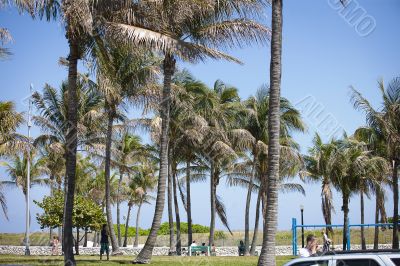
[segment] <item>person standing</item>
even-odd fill
[[[54,255],[58,256],[58,249],[59,241],[58,236],[53,236],[52,245],[52,256]]]
[[[106,251],[107,259],[108,261],[109,259],[109,242],[108,237],[107,226],[108,225],[104,224],[101,231],[101,235],[100,246],[101,244],[100,253],[100,260],[102,260],[102,256]]]

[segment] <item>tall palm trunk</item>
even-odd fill
[[[191,194],[190,187],[191,189],[190,182],[191,184],[190,171],[190,160],[187,160],[186,165],[186,195],[187,213],[188,233],[188,246],[190,246],[192,242],[192,227],[191,208]]]
[[[378,224],[379,222],[379,214],[380,210],[379,206],[380,196],[380,188],[377,186],[375,190],[376,199],[375,214],[375,224]],[[374,231],[374,249],[378,249],[379,241],[379,227],[377,226],[375,226]]]
[[[121,201],[120,197],[122,182],[123,177],[123,173],[124,172],[120,171],[120,177],[118,181],[117,196],[117,229],[118,245],[121,246],[122,244],[121,231],[120,214],[120,205]]]
[[[167,196],[168,212],[169,232],[169,255],[173,255],[176,251],[174,234],[173,213],[173,203],[172,201],[173,195],[172,178],[173,180],[172,173],[172,169],[171,162],[168,167],[168,181]],[[171,160],[171,156],[170,155],[169,160]]]
[[[106,212],[108,227],[110,234],[111,243],[112,247],[112,253],[114,254],[119,253],[119,247],[115,233],[113,224],[112,215],[111,197],[110,178],[111,164],[110,166],[111,156],[112,132],[113,124],[115,113],[111,108],[107,108],[108,110],[108,122],[106,138],[105,164],[105,194],[106,208]]]
[[[170,54],[166,54],[164,61],[164,80],[163,93],[161,105],[161,117],[162,121],[160,143],[160,163],[157,196],[153,220],[150,232],[145,244],[145,245],[135,260],[136,263],[148,263],[151,258],[153,249],[155,245],[157,237],[157,231],[159,230],[165,202],[165,189],[168,172],[168,138],[169,126],[170,108],[171,86],[171,79],[175,71],[175,58]]]
[[[263,244],[259,260],[257,265],[276,266],[275,257],[275,239],[277,228],[278,204],[279,161],[280,159],[280,145],[279,141],[280,135],[280,98],[281,76],[282,33],[282,4],[283,0],[272,0],[272,23],[271,52],[270,75],[270,93],[269,102],[268,131],[269,138],[268,155],[268,180],[266,188],[267,194],[267,208],[263,236]]]
[[[255,151],[254,153],[253,151],[253,156],[252,171],[251,176],[249,182],[246,200],[245,213],[245,240],[244,242],[245,246],[245,250],[244,255],[246,256],[250,255],[249,248],[249,214],[251,202],[251,198],[253,186],[253,181],[255,173],[256,155]]]
[[[393,205],[394,203],[393,212],[393,228],[392,247],[394,249],[399,249],[399,225],[398,208],[399,196],[398,175],[398,168],[399,164],[397,160],[394,160],[393,165],[393,173],[392,177],[393,183]]]
[[[73,38],[71,33],[69,33],[69,48],[70,50],[68,59],[69,63],[68,74],[68,106],[67,110],[68,124],[68,129],[66,137],[66,148],[65,152],[66,164],[66,185],[65,183],[66,190],[64,206],[63,227],[63,243],[64,261],[65,265],[72,266],[76,264],[73,252],[73,235],[72,230],[73,224],[72,219],[72,215],[74,204],[74,199],[76,172],[77,133],[77,105],[78,101],[77,90],[77,65],[79,57],[79,49],[77,40]]]
[[[87,247],[88,239],[88,230],[89,229],[85,228],[84,235],[84,242],[83,247]]]
[[[143,199],[142,199],[139,204],[136,218],[136,229],[135,236],[134,247],[138,247],[139,232],[140,228],[139,223],[140,219],[140,215],[141,209],[143,203]]]
[[[260,189],[258,194],[256,206],[256,212],[255,219],[254,232],[252,242],[251,244],[250,255],[254,255],[255,254],[257,238],[258,233],[259,221],[260,206],[261,200],[262,190]]]
[[[128,203],[128,210],[126,220],[125,227],[125,231],[124,238],[123,247],[127,247],[128,232],[129,226],[130,214],[132,206],[132,204]]]
[[[175,163],[173,166],[172,173],[173,184],[174,200],[175,211],[176,223],[176,251],[177,255],[181,255],[181,245],[182,247],[181,240],[180,220],[179,206],[178,204],[177,185],[176,167]]]
[[[210,192],[211,210],[210,229],[209,241],[209,245],[212,246],[214,243],[215,225],[216,205],[216,198],[215,171],[214,165],[212,162],[211,166],[210,177]]]
[[[324,176],[323,180],[321,196],[322,198],[322,209],[325,222],[326,225],[331,225],[332,223],[332,192],[330,186],[330,182],[328,178]],[[333,228],[331,227],[327,227],[326,232],[329,235],[333,235]]]
[[[344,214],[344,218],[343,225],[344,223],[343,234],[343,240],[342,249],[345,250],[346,250],[347,246],[347,236],[348,222],[349,204],[349,196],[345,194],[344,194],[342,199],[343,201],[343,203],[342,210]]]
[[[364,223],[364,194],[362,190],[361,189],[360,195],[360,199],[361,217],[361,224],[363,225]],[[365,231],[363,226],[362,225],[361,227],[361,242],[362,250],[366,250],[366,246]]]

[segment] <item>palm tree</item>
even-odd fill
[[[6,102],[0,101],[0,122],[1,126],[0,131],[0,157],[7,155],[12,154],[16,151],[24,147],[27,140],[25,137],[17,133],[16,132],[17,128],[24,122],[23,114],[16,111],[15,108],[15,104],[12,102]]]
[[[202,60],[208,57],[216,59],[227,59],[233,61],[238,61],[233,58],[211,48],[224,43],[230,46],[234,46],[244,40],[248,43],[254,41],[264,41],[268,30],[260,25],[241,16],[244,10],[242,1],[219,1],[213,5],[204,5],[199,2],[187,1],[179,1],[163,2],[162,6],[155,2],[140,2],[134,6],[137,14],[141,14],[140,10],[145,11],[146,17],[130,16],[128,21],[121,23],[109,23],[107,30],[115,39],[130,44],[145,45],[150,48],[154,48],[164,52],[164,60],[163,64],[164,82],[160,111],[162,121],[160,143],[160,173],[155,212],[150,233],[145,245],[139,254],[135,261],[139,263],[145,263],[149,261],[154,247],[164,207],[166,178],[168,174],[168,137],[171,83],[175,68],[176,59],[180,58],[187,61],[195,61]],[[239,9],[232,8],[239,7]]]
[[[266,168],[262,166],[266,164],[268,156],[263,156],[262,150],[266,150],[268,146],[268,119],[267,119],[269,111],[269,88],[263,86],[258,89],[255,97],[251,97],[243,103],[247,110],[247,118],[244,124],[244,128],[249,131],[254,138],[252,146],[250,150],[253,159],[248,161],[252,169],[249,173],[250,177],[248,185],[247,192],[245,215],[245,255],[249,255],[249,214],[251,195],[254,189],[253,186],[253,181],[256,176],[260,176],[266,173]],[[289,138],[292,131],[305,132],[305,127],[301,119],[299,111],[295,109],[287,99],[281,98],[280,109],[282,140]],[[296,155],[294,156],[299,159],[299,155],[292,152],[287,155]],[[292,158],[294,162],[298,162],[298,159]],[[286,161],[290,159],[286,158],[283,160]],[[257,169],[257,163],[259,166]]]
[[[153,190],[157,183],[157,180],[155,176],[156,170],[156,165],[147,160],[143,165],[135,167],[135,174],[131,180],[129,185],[130,191],[131,196],[128,205],[128,207],[134,204],[138,206],[136,218],[136,231],[135,236],[134,247],[138,247],[138,241],[140,226],[139,227],[140,214],[142,206],[145,203],[149,204],[153,197],[148,194],[149,192]],[[126,247],[127,237],[127,233],[129,214],[128,214],[127,218],[124,244]],[[129,213],[129,208],[127,212]]]
[[[392,178],[391,182],[393,191],[393,200],[394,204],[393,213],[393,229],[392,248],[397,249],[399,248],[399,237],[398,233],[399,229],[398,204],[399,199],[398,184],[398,170],[400,163],[400,107],[400,77],[399,77],[392,80],[386,89],[383,79],[379,81],[378,85],[382,98],[382,102],[380,110],[374,109],[367,99],[362,96],[358,91],[352,88],[352,100],[355,108],[363,111],[366,115],[366,119],[367,125],[385,139],[386,147],[385,158],[392,167]]]
[[[4,167],[6,172],[11,179],[10,181],[1,181],[1,186],[16,187],[22,190],[25,197],[25,202],[28,202],[27,194],[28,156],[30,160],[30,187],[38,185],[48,185],[48,179],[42,178],[43,175],[47,173],[47,169],[44,165],[44,161],[36,157],[34,151],[31,151],[31,155],[28,155],[26,151],[21,154],[15,154],[8,157],[6,161],[1,161],[0,166]]]
[[[378,132],[372,128],[368,127],[361,127],[356,130],[354,134],[354,138],[365,143],[374,156],[385,157],[386,151],[386,142],[383,136]],[[375,178],[376,182],[374,187],[375,201],[375,223],[387,223],[387,219],[385,207],[384,186],[390,183],[389,173],[382,172],[378,174]],[[378,249],[379,235],[379,227],[375,227],[374,238],[374,249]]]
[[[6,155],[12,154],[24,147],[26,138],[16,133],[17,128],[21,125],[24,120],[22,114],[15,111],[15,106],[13,102],[4,102],[0,101],[0,122],[1,126],[0,131],[0,158]],[[7,212],[7,208],[6,199],[2,187],[0,187],[0,205],[7,220],[8,218]]]
[[[142,146],[140,137],[132,135],[130,135],[125,129],[115,144],[116,148],[116,153],[113,159],[118,165],[119,173],[118,191],[117,192],[118,195],[122,194],[122,188],[125,184],[123,184],[123,179],[125,174],[129,174],[130,170],[130,166],[135,160],[134,156],[139,154],[138,153],[142,152]],[[121,230],[120,225],[120,208],[121,200],[119,197],[117,200],[117,222],[118,244],[120,246],[122,246]]]
[[[280,134],[280,101],[281,79],[282,33],[282,8],[283,0],[272,0],[272,19],[271,26],[272,30],[271,45],[270,78],[270,95],[269,99],[268,132],[269,137],[268,150],[268,175],[263,178],[266,185],[264,187],[267,195],[265,219],[263,237],[263,243],[260,256],[258,261],[258,265],[272,266],[275,265],[275,238],[277,227],[278,195],[278,184],[279,172],[280,150],[279,144]]]
[[[308,155],[304,156],[306,166],[307,176],[312,180],[317,180],[322,182],[321,195],[322,204],[321,204],[323,216],[325,221],[325,225],[332,225],[332,211],[334,211],[332,200],[332,188],[331,173],[332,161],[334,154],[336,146],[334,141],[332,140],[328,143],[324,144],[321,138],[318,133],[316,133],[313,142],[313,147],[309,148]],[[326,229],[327,233],[333,235],[333,228],[328,226]]]
[[[118,109],[129,102],[128,101],[143,105],[146,101],[146,84],[154,79],[155,66],[149,63],[149,59],[152,55],[148,53],[141,54],[144,51],[138,51],[134,54],[125,47],[116,47],[111,44],[107,44],[103,42],[97,41],[97,52],[96,56],[98,64],[97,75],[99,86],[99,90],[103,96],[105,101],[105,109],[107,117],[107,125],[105,135],[106,142],[105,147],[105,174],[106,196],[106,205],[107,221],[110,233],[110,237],[114,255],[119,253],[119,245],[115,234],[113,225],[110,198],[110,191],[109,182],[111,170],[111,152],[113,136],[113,125],[115,120],[123,121],[126,120],[123,113]]]

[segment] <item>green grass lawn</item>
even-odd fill
[[[214,266],[231,265],[236,266],[256,265],[257,263],[258,257],[203,257],[205,256],[197,257],[166,257],[154,256],[150,265],[164,266],[171,265],[185,265],[191,266],[210,265]],[[58,257],[52,256],[29,256],[31,257],[8,255],[0,255],[0,264],[10,264],[33,265],[63,265],[63,257],[59,256]],[[80,265],[118,265],[131,264],[133,257],[129,256],[116,256],[110,257],[110,261],[104,261],[100,262],[98,256],[76,256],[77,264]],[[292,259],[292,256],[277,256],[277,265],[280,266]]]

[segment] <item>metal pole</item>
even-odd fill
[[[302,207],[301,212],[301,225],[304,226],[304,210]],[[302,227],[302,248],[306,247],[305,246],[304,237],[304,227]]]
[[[30,132],[32,124],[31,123],[31,101],[33,86],[31,83],[30,88],[29,104],[28,117],[28,138],[29,144],[27,150],[27,173],[26,204],[26,224],[25,245],[25,255],[28,256],[30,255],[30,241],[29,237],[30,225],[30,173],[31,163],[30,152],[31,154],[30,145]]]

